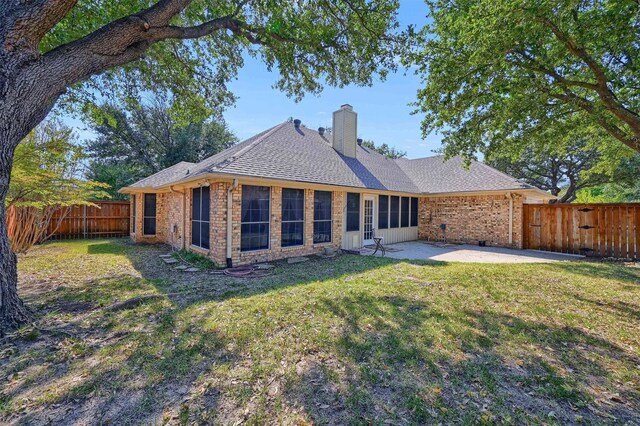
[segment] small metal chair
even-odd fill
[[[373,236],[371,237],[374,241],[375,245],[375,250],[372,254],[372,256],[374,255],[380,250],[382,254],[382,257],[384,257],[386,253],[386,250],[383,244],[384,237],[380,237],[376,235],[375,231],[375,227],[372,231]]]

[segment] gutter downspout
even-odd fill
[[[171,192],[182,194],[182,210],[183,214],[182,215],[183,219],[182,238],[181,249],[185,250],[186,246],[185,244],[186,237],[185,239],[186,231],[186,192],[184,189],[182,192],[174,190],[173,186],[168,187],[170,188]]]
[[[226,223],[227,227],[226,240],[226,266],[231,269],[232,265],[232,205],[233,207],[232,193],[238,186],[238,179],[234,179],[232,185],[228,188],[227,193],[227,218]]]
[[[508,241],[510,246],[514,245],[513,244],[513,196],[515,195],[509,192],[505,195],[508,197],[509,201],[509,230]]]

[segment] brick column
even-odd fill
[[[271,193],[270,220],[270,248],[274,253],[280,251],[281,245],[281,235],[282,191],[282,187],[271,187],[270,195]]]
[[[241,211],[242,189],[242,185],[239,185],[232,193],[232,205],[233,203],[232,212],[232,259],[235,266],[240,260],[241,226]]]
[[[304,246],[307,248],[313,248],[313,236],[314,204],[314,189],[305,189],[304,192],[305,201],[304,202]]]
[[[343,211],[345,203],[345,193],[341,191],[333,191],[332,194],[332,221],[332,241],[335,248],[341,248],[342,244],[343,221],[344,213]]]

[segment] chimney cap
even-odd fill
[[[348,110],[352,111],[353,109],[353,107],[349,104],[344,104],[339,108]]]
[[[318,130],[319,135],[322,136],[324,135],[326,129],[323,127],[319,127]]]
[[[293,122],[295,127],[298,128],[299,128],[301,124],[301,120],[299,119],[294,119]]]
[[[362,145],[363,141],[363,139],[359,138],[357,139],[357,143],[360,147]]]

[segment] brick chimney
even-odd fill
[[[345,156],[356,158],[357,130],[357,115],[353,110],[352,105],[346,104],[341,106],[341,108],[333,113],[333,123],[332,127],[333,147],[336,151]]]

